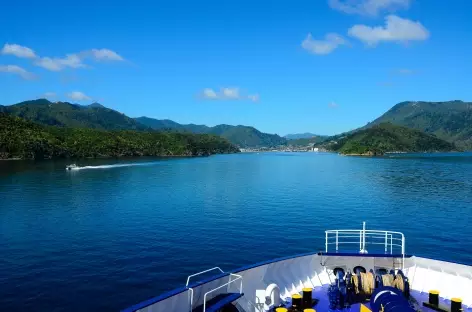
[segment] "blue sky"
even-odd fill
[[[222,123],[251,125],[265,132],[283,134],[309,131],[322,134],[334,134],[361,126],[380,115],[396,103],[407,100],[437,101],[458,99],[471,100],[472,84],[472,23],[468,14],[472,11],[472,1],[400,0],[200,1],[95,1],[83,0],[73,4],[62,1],[35,1],[27,4],[10,1],[1,7],[0,31],[0,103],[5,105],[40,97],[86,104],[96,101],[133,117],[146,116],[162,119],[167,118],[178,122],[214,125]]]

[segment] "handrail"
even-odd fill
[[[190,280],[191,277],[194,277],[202,274],[205,273],[215,270],[219,270],[222,273],[226,273],[219,267],[215,267],[210,269],[209,269],[193,274],[188,276],[187,280],[186,287],[188,287]]]
[[[193,288],[188,288],[190,297],[190,299],[189,312],[192,312],[193,308],[193,295],[194,293]]]
[[[206,310],[206,299],[207,295],[232,283],[238,280],[241,280],[239,293],[242,294],[242,277],[243,276],[232,273],[230,273],[229,276],[229,280],[227,283],[220,285],[220,286],[205,293],[203,301],[203,312],[207,311]],[[232,280],[231,281],[231,276],[236,276],[236,278]]]
[[[404,266],[405,244],[405,238],[403,233],[392,231],[370,230],[366,230],[365,225],[364,221],[362,230],[329,230],[325,231],[325,252],[329,252],[329,246],[335,245],[336,252],[339,252],[339,246],[349,244],[359,244],[359,253],[368,253],[367,245],[383,245],[385,254],[394,254],[394,247],[400,249],[399,255],[400,253],[403,259],[402,263],[402,267]],[[366,238],[370,240],[366,243]]]

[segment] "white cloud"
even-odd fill
[[[315,54],[324,55],[328,54],[332,52],[339,46],[348,44],[348,42],[341,36],[337,34],[333,33],[329,33],[326,35],[324,40],[317,40],[313,39],[312,35],[310,32],[300,46],[310,52]]]
[[[329,108],[337,108],[338,106],[338,104],[334,102],[330,102],[328,105]]]
[[[42,97],[47,98],[55,98],[57,96],[55,92],[47,92],[43,94]]]
[[[10,44],[6,43],[3,48],[2,47],[1,53],[6,55],[7,54],[13,55],[20,58],[36,58],[36,56],[35,52],[31,49],[30,48],[15,44]]]
[[[259,94],[251,94],[247,95],[241,93],[239,88],[233,87],[225,87],[217,91],[211,88],[206,88],[202,91],[201,95],[204,99],[219,100],[249,100],[255,102],[259,101]]]
[[[30,48],[14,44],[10,44],[6,43],[0,52],[3,54],[10,54],[22,58],[28,58],[33,60],[33,64],[51,71],[60,71],[66,68],[81,68],[88,67],[84,62],[87,58],[96,61],[124,61],[124,58],[112,50],[106,49],[93,49],[82,51],[78,53],[67,54],[65,57],[43,57],[39,56]]]
[[[66,94],[68,98],[69,98],[72,100],[79,101],[92,100],[92,98],[83,93],[79,91],[74,91],[67,94]]]
[[[86,66],[82,61],[80,57],[76,54],[69,54],[64,58],[54,58],[44,57],[40,58],[35,61],[35,65],[46,69],[52,71],[60,71],[67,67],[73,68],[77,68],[86,67]]]
[[[124,59],[120,55],[113,51],[108,49],[91,49],[90,52],[92,56],[95,60],[102,61],[123,61]]]
[[[412,21],[407,19],[404,19],[394,15],[390,15],[385,18],[385,26],[370,27],[365,25],[355,25],[348,30],[349,35],[362,41],[368,45],[373,46],[382,41],[403,42],[425,40],[429,37],[429,32],[421,23]]]
[[[35,79],[36,77],[37,76],[30,72],[29,72],[23,68],[16,65],[0,65],[0,72],[2,72],[14,74],[18,75],[24,79],[29,80]]]
[[[240,98],[239,89],[237,88],[223,88],[222,87],[221,92],[223,98],[232,99],[238,99]]]
[[[260,98],[261,97],[257,94],[253,94],[255,95],[249,95],[247,96],[249,100],[253,101],[254,102],[258,102]]]
[[[375,16],[382,11],[388,11],[392,12],[398,9],[407,9],[412,1],[410,0],[329,0],[328,2],[331,8],[341,11],[348,14],[355,14]]]
[[[214,99],[218,98],[218,96],[214,90],[210,88],[205,88],[203,91],[203,97],[206,98],[210,99]]]

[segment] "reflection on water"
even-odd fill
[[[334,154],[312,153],[262,153],[216,156],[205,158],[103,160],[80,160],[76,164],[92,170],[65,171],[70,161],[0,161],[0,305],[4,311],[31,310],[117,310],[183,284],[187,275],[217,265],[229,270],[243,265],[287,255],[323,249],[325,229],[358,228],[365,219],[369,228],[404,231],[406,236],[407,252],[461,262],[471,261],[467,251],[472,245],[470,221],[472,192],[472,154],[397,155],[379,158],[343,157]]]

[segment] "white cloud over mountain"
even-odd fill
[[[30,80],[35,79],[36,77],[33,73],[29,72],[23,68],[19,66],[15,65],[0,65],[0,72],[8,73],[17,75],[23,78],[23,79]]]
[[[91,100],[92,98],[88,96],[82,92],[78,91],[72,91],[74,92],[67,93],[66,96],[72,100],[79,101]]]
[[[27,58],[33,60],[33,64],[36,66],[41,67],[50,71],[61,71],[67,68],[83,68],[88,66],[85,62],[86,60],[101,61],[124,61],[124,58],[114,51],[107,49],[93,49],[81,51],[82,52],[68,54],[63,57],[58,57],[38,56],[31,48],[15,44],[10,44],[6,43],[0,52],[5,55],[13,55],[20,58]]]
[[[255,102],[259,101],[259,94],[243,94],[238,87],[225,87],[217,91],[211,88],[205,88],[201,93],[201,97],[205,99],[216,100],[249,100]]]

